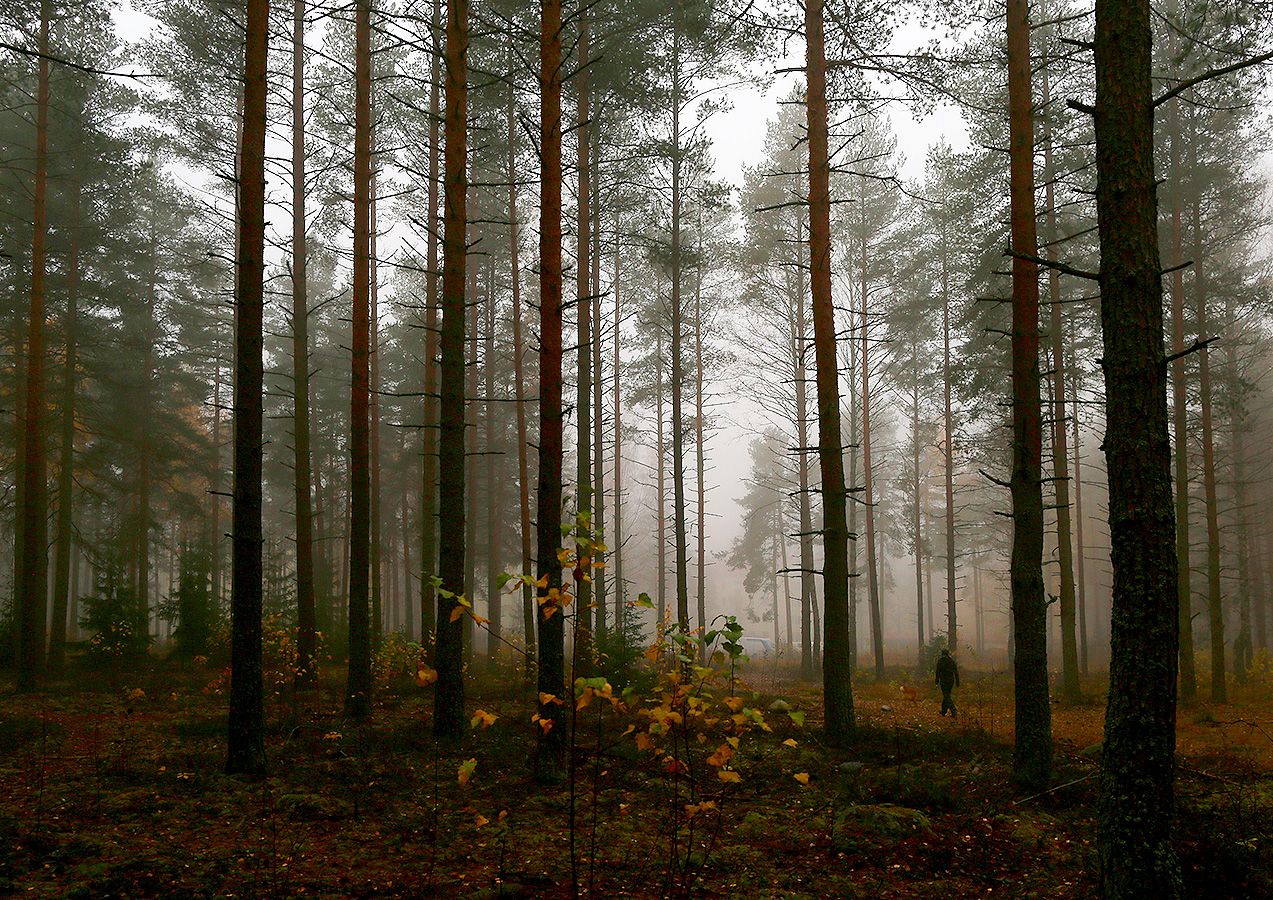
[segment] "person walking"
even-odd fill
[[[952,689],[960,684],[959,679],[958,667],[947,649],[943,649],[935,666],[935,682],[941,688],[943,696],[941,710],[941,715],[946,716],[948,709],[953,718],[957,714],[956,708],[951,696]]]

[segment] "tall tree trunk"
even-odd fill
[[[380,407],[378,274],[376,258],[377,246],[377,179],[375,171],[374,130],[370,137],[369,219],[368,248],[369,327],[368,332],[369,366],[369,395],[368,412],[369,434],[368,450],[369,486],[369,590],[370,604],[369,627],[369,645],[373,655],[381,645],[385,618],[383,595],[383,536],[384,519],[381,498],[381,432]],[[370,99],[374,104],[374,81]]]
[[[1184,277],[1182,203],[1183,173],[1181,155],[1183,133],[1179,110],[1179,102],[1178,98],[1170,100],[1170,164],[1175,184],[1170,203],[1173,275],[1172,280],[1172,383],[1177,573],[1179,612],[1179,687],[1181,699],[1188,702],[1196,698],[1197,690],[1192,631],[1188,439],[1188,391],[1186,382],[1184,344]]]
[[[953,653],[957,648],[957,623],[954,484],[954,423],[952,397],[951,328],[950,320],[949,267],[946,223],[943,219],[941,235],[941,277],[943,332],[943,427],[944,435],[942,448],[944,469],[946,593],[947,619],[947,647]]]
[[[371,562],[370,383],[371,327],[371,124],[370,103],[371,81],[371,0],[355,0],[355,121],[353,194],[352,343],[350,454],[350,526],[348,595],[349,611],[349,660],[345,702],[345,714],[361,719],[369,714],[371,695],[371,624],[370,593]]]
[[[665,388],[664,375],[662,310],[660,308],[656,325],[656,374],[655,378],[656,452],[657,475],[656,480],[657,499],[656,506],[657,525],[656,530],[657,610],[660,629],[668,620],[666,593],[666,471],[665,462],[667,454],[663,412]]]
[[[243,106],[238,211],[236,310],[237,325],[234,433],[234,489],[231,624],[231,668],[226,771],[230,774],[259,774],[265,770],[262,655],[262,482],[263,434],[263,327],[265,211],[265,146],[267,115],[267,56],[269,0],[247,0]]]
[[[863,202],[860,271],[861,315],[861,386],[863,485],[867,560],[868,602],[870,610],[872,647],[876,680],[884,678],[883,633],[874,520],[874,502],[870,413],[871,407],[868,332],[868,304],[867,235],[865,221],[865,206]]]
[[[540,47],[540,299],[540,428],[537,515],[537,586],[543,593],[538,596],[540,729],[535,761],[536,776],[543,781],[556,781],[561,777],[565,744],[564,709],[560,702],[564,693],[564,636],[565,600],[562,584],[562,568],[558,553],[561,543],[563,439],[562,372],[562,138],[561,105],[562,81],[561,0],[542,0]]]
[[[807,325],[805,317],[805,300],[803,279],[797,271],[791,273],[794,290],[790,295],[793,307],[791,345],[795,382],[798,496],[797,500],[799,528],[797,538],[800,550],[799,565],[801,632],[801,677],[807,679],[814,678],[814,666],[812,642],[812,601],[814,570],[809,449],[810,445],[807,390],[808,378],[805,361],[807,357]]]
[[[439,448],[439,311],[438,292],[440,276],[438,254],[439,214],[439,178],[441,102],[440,94],[442,53],[437,46],[441,29],[441,0],[433,0],[431,30],[435,46],[430,69],[429,163],[425,339],[422,468],[421,532],[421,590],[420,599],[422,644],[427,645],[431,637],[436,638],[437,601],[435,564],[438,550]]]
[[[604,430],[602,344],[601,237],[600,148],[594,144],[592,153],[593,189],[593,239],[591,252],[593,320],[595,324],[595,337],[591,343],[592,377],[593,435],[592,450],[595,479],[592,522],[597,534],[605,538],[605,491],[603,445]],[[596,608],[596,632],[603,635],[607,627],[607,591],[606,566],[607,554],[603,539],[594,547],[594,601]]]
[[[536,569],[532,539],[530,511],[529,446],[524,370],[525,347],[522,330],[520,251],[520,225],[517,212],[516,103],[515,87],[510,81],[507,115],[509,206],[509,243],[515,395],[518,443],[518,466],[521,566],[522,575],[529,575]],[[527,683],[533,682],[536,656],[536,607],[533,587],[527,582],[522,588],[522,621],[525,643],[525,670]]]
[[[137,503],[133,537],[133,552],[137,622],[149,635],[150,623],[150,597],[151,463],[152,451],[148,433],[142,432],[139,436],[137,446],[137,467],[133,493]],[[136,400],[142,422],[148,421],[153,400],[152,389],[154,361],[154,345],[159,246],[155,208],[158,197],[151,198],[150,217],[151,244],[149,248],[149,268],[141,329],[142,350],[138,389]]]
[[[822,0],[807,0],[805,18],[808,134],[809,138],[809,249],[819,421],[819,454],[823,501],[825,631],[825,651],[822,657],[826,739],[834,746],[844,745],[855,727],[848,640],[848,532],[845,516],[846,493],[844,480],[835,325],[832,298],[828,135]]]
[[[1221,705],[1227,702],[1227,677],[1225,660],[1223,603],[1220,557],[1221,551],[1215,461],[1212,392],[1208,350],[1204,345],[1198,352],[1201,428],[1203,455],[1203,479],[1207,536],[1207,603],[1211,658],[1211,701]],[[1201,340],[1207,340],[1209,331],[1200,212],[1201,199],[1196,192],[1192,200],[1191,223],[1194,245],[1194,288],[1198,334]]]
[[[22,424],[23,486],[17,518],[22,528],[16,552],[18,647],[17,687],[20,693],[36,691],[44,680],[47,595],[47,485],[43,418],[44,406],[44,338],[47,214],[48,113],[50,98],[49,52],[50,2],[42,0],[40,8],[39,64],[36,119],[36,149],[33,216],[32,269],[28,321],[24,414]]]
[[[682,288],[683,261],[682,254],[683,182],[680,119],[682,98],[681,43],[679,15],[674,14],[672,55],[671,214],[671,297],[670,324],[673,509],[673,522],[677,611],[677,623],[683,632],[688,632],[690,627],[688,595],[688,560],[686,519],[683,397],[684,377],[682,353],[683,327]]]
[[[304,28],[305,0],[293,0],[292,156],[292,321],[294,480],[296,524],[297,644],[297,688],[307,688],[315,684],[317,673],[317,633],[314,580],[314,549],[311,477],[307,264],[305,192],[306,162],[304,87]]]
[[[589,676],[593,651],[591,562],[593,526],[590,518],[594,488],[590,445],[592,426],[591,407],[592,375],[590,354],[594,343],[590,278],[592,207],[589,91],[588,74],[589,58],[587,8],[584,4],[579,11],[579,71],[577,75],[577,167],[578,173],[576,267],[577,336],[576,387],[576,462],[577,466],[576,507],[576,566],[574,573],[576,592],[576,630],[574,643],[575,665],[579,675]]]
[[[1074,568],[1071,526],[1069,459],[1065,421],[1067,411],[1061,290],[1059,273],[1053,268],[1048,272],[1051,339],[1053,416],[1051,442],[1056,508],[1061,646],[1063,677],[1063,695],[1069,703],[1081,701],[1076,625]],[[1053,262],[1057,261],[1060,236],[1055,206],[1052,152],[1052,131],[1050,125],[1044,125],[1044,166],[1045,200],[1048,229],[1047,258]],[[1050,105],[1050,81],[1046,65],[1042,71],[1041,102],[1045,109]]]
[[[857,502],[846,489],[846,503],[848,510],[847,524],[849,537],[848,563],[849,571],[849,657],[851,670],[857,668],[859,643],[857,611],[858,599],[858,570],[859,548],[857,525]],[[853,491],[858,491],[859,430],[858,425],[858,393],[851,386],[848,392],[849,407],[848,488]],[[845,368],[848,374],[849,384],[853,386],[858,342],[849,337],[847,341],[847,358]],[[850,302],[849,320],[853,318],[852,306]]]
[[[614,590],[615,597],[614,618],[616,628],[622,630],[625,622],[623,567],[622,493],[622,422],[620,389],[621,345],[620,267],[621,262],[619,228],[616,222],[613,292],[614,312],[613,402],[614,408],[614,464],[613,468],[614,524],[613,537],[611,543],[615,571]]]
[[[447,526],[440,530],[436,631],[434,661],[438,676],[434,699],[434,734],[453,741],[464,734],[463,615],[458,599],[464,592],[466,548],[465,417],[465,353],[467,218],[467,87],[469,39],[468,0],[448,0],[445,43],[444,200],[441,295],[439,450],[439,519]]]
[[[1095,13],[1097,201],[1101,252],[1100,284],[1106,400],[1106,438],[1113,589],[1110,680],[1097,814],[1101,895],[1108,900],[1151,897],[1168,899],[1180,896],[1180,873],[1172,846],[1178,614],[1175,543],[1163,343],[1162,304],[1153,149],[1150,3],[1146,0],[1097,0]]]
[[[702,287],[704,262],[702,207],[701,201],[698,207],[698,238],[695,288],[694,335],[695,369],[695,445],[696,451],[697,577],[696,582],[697,598],[697,616],[700,630],[705,634],[708,629],[706,605],[706,547],[705,475],[704,381]],[[708,648],[705,643],[701,650],[705,662]]]
[[[58,485],[58,509],[52,615],[48,655],[49,674],[58,675],[64,672],[73,536],[73,496],[74,484],[76,397],[78,386],[78,321],[77,304],[80,287],[79,255],[81,227],[81,185],[76,180],[72,185],[71,225],[67,296],[64,324],[64,370],[60,408],[61,424],[61,442]]]
[[[1038,312],[1039,298],[1036,231],[1033,166],[1033,119],[1030,78],[1030,29],[1027,0],[1009,0],[1007,11],[1011,213],[1013,290],[1012,319],[1013,459],[1011,479],[1013,542],[1010,570],[1015,646],[1015,722],[1014,777],[1025,788],[1036,791],[1046,786],[1050,776],[1052,756],[1046,644],[1046,602],[1042,577],[1043,509],[1041,482],[1042,427],[1040,394]]]
[[[1085,565],[1085,546],[1083,534],[1082,474],[1080,446],[1079,416],[1080,404],[1075,390],[1074,403],[1074,413],[1071,418],[1074,459],[1073,469],[1076,559],[1077,602],[1080,669],[1085,676],[1088,672],[1088,640]]]
[[[492,285],[487,298],[484,356],[485,384],[485,430],[486,530],[486,589],[488,616],[487,655],[492,668],[497,662],[503,646],[503,617],[502,600],[499,578],[502,568],[500,549],[502,518],[499,507],[502,498],[497,488],[497,456],[495,415],[495,364],[496,294],[493,288],[494,275],[493,266],[488,271],[488,283]]]
[[[925,630],[923,578],[924,573],[921,522],[922,491],[921,486],[920,453],[920,382],[918,368],[915,369],[912,384],[912,419],[911,423],[912,441],[912,466],[914,482],[913,517],[914,562],[915,566],[917,649],[917,669],[924,665]],[[918,342],[915,347],[914,362],[918,363],[920,358]]]

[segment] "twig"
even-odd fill
[[[1093,773],[1027,797],[1018,799],[1013,801],[1013,805],[1023,803],[1085,781],[1092,779],[1096,773]]]

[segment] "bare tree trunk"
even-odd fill
[[[704,394],[702,283],[704,265],[702,207],[701,201],[698,208],[698,239],[695,290],[694,334],[695,356],[695,433],[696,455],[697,523],[697,609],[699,627],[705,634],[708,630],[705,575],[706,563],[705,535],[706,525],[705,496]],[[705,660],[708,649],[705,643],[701,649]]]
[[[585,4],[579,11],[579,61],[577,109],[578,122],[576,130],[578,181],[576,261],[577,337],[576,393],[577,533],[575,581],[576,589],[576,629],[574,645],[575,666],[581,676],[589,676],[593,651],[592,626],[591,542],[593,531],[590,515],[594,490],[590,447],[592,424],[590,354],[594,340],[589,265],[591,254],[592,201],[588,71],[589,59],[587,9]]]
[[[823,657],[823,684],[825,707],[825,733],[830,744],[838,746],[847,742],[855,727],[848,636],[848,532],[845,516],[846,491],[844,481],[835,326],[832,299],[828,135],[822,0],[808,0],[805,11],[808,140],[809,144],[809,248],[819,420],[819,456],[822,481],[824,553],[824,595],[826,607],[825,650]]]
[[[237,329],[234,434],[234,501],[231,624],[231,667],[226,771],[230,774],[260,774],[265,770],[262,656],[262,519],[264,246],[265,240],[265,148],[267,113],[267,56],[269,0],[247,0],[243,106],[238,213],[236,308]]]
[[[1088,672],[1088,640],[1085,565],[1085,547],[1083,532],[1082,482],[1079,419],[1079,401],[1075,391],[1074,404],[1074,414],[1071,419],[1074,454],[1074,490],[1077,600],[1080,667],[1085,676]]]
[[[862,323],[861,344],[861,384],[863,484],[868,578],[868,603],[870,607],[872,647],[875,677],[878,681],[884,677],[883,639],[874,520],[873,474],[871,453],[869,348],[868,343],[868,289],[866,231],[864,221],[861,242],[861,319]]]
[[[1011,211],[1013,291],[1012,314],[1013,460],[1011,479],[1013,543],[1010,571],[1016,655],[1014,660],[1016,725],[1013,777],[1028,790],[1043,790],[1050,777],[1052,756],[1046,644],[1046,602],[1042,576],[1043,508],[1041,484],[1042,431],[1040,394],[1038,312],[1039,298],[1036,231],[1033,166],[1033,119],[1030,78],[1030,29],[1027,0],[1009,0],[1007,11]]]
[[[806,367],[807,337],[808,330],[805,315],[805,299],[803,279],[798,270],[790,274],[794,284],[794,291],[790,294],[793,310],[791,321],[791,351],[795,377],[797,488],[798,529],[801,633],[801,677],[807,679],[814,678],[814,665],[812,643],[812,601],[814,570],[809,448],[808,375]]]
[[[73,504],[75,448],[76,397],[78,388],[78,319],[77,304],[80,287],[79,255],[81,227],[81,186],[77,181],[72,183],[71,240],[68,263],[67,303],[64,321],[64,370],[61,401],[61,442],[58,485],[58,509],[52,615],[48,655],[48,670],[50,675],[60,675],[64,670],[73,536]]]
[[[447,527],[440,529],[434,663],[438,676],[434,698],[434,733],[440,737],[454,741],[464,734],[463,625],[464,611],[457,602],[464,591],[467,523],[465,465],[465,388],[464,367],[466,310],[467,196],[467,92],[469,29],[467,0],[448,0],[445,43],[444,200],[441,294],[439,448],[439,518]]]
[[[1182,181],[1181,146],[1183,138],[1178,98],[1170,101],[1170,165],[1177,188],[1172,192],[1170,205],[1172,252],[1172,355],[1173,431],[1174,453],[1177,570],[1179,611],[1179,636],[1180,698],[1190,702],[1196,698],[1197,690],[1192,631],[1188,443],[1188,403],[1184,351],[1184,271],[1181,185]]]
[[[562,142],[561,103],[562,83],[561,0],[542,0],[540,47],[540,315],[540,428],[537,515],[537,571],[539,579],[539,673],[538,677],[540,733],[535,759],[535,776],[544,781],[558,781],[562,773],[566,733],[560,700],[564,693],[564,620],[566,612],[559,552],[561,545],[563,439],[562,372]]]
[[[487,546],[486,587],[488,615],[487,651],[488,661],[492,667],[497,663],[503,644],[503,615],[501,591],[498,580],[502,569],[500,549],[502,517],[499,508],[500,497],[497,489],[497,455],[495,417],[495,362],[496,294],[492,286],[487,295],[484,361],[485,375],[485,429],[486,537]],[[493,267],[488,269],[488,283],[493,284],[494,276]]]
[[[922,499],[920,461],[920,414],[919,371],[915,370],[912,383],[912,420],[911,424],[912,440],[912,462],[914,482],[913,513],[913,530],[916,598],[917,658],[917,668],[924,666],[925,630],[923,576],[924,570],[921,525],[921,505]],[[918,346],[916,346],[916,362],[919,357]]]
[[[1211,701],[1221,705],[1227,701],[1223,600],[1221,584],[1220,544],[1214,446],[1212,390],[1208,350],[1204,345],[1198,352],[1200,389],[1201,433],[1203,452],[1203,479],[1207,533],[1207,604],[1211,654]],[[1204,277],[1204,262],[1201,232],[1200,197],[1192,197],[1192,228],[1194,244],[1194,287],[1198,335],[1205,341],[1209,332],[1207,300]]]
[[[17,687],[20,692],[33,692],[42,685],[44,677],[47,595],[47,488],[43,417],[44,407],[44,340],[47,212],[48,113],[50,97],[49,53],[50,3],[42,0],[40,7],[39,66],[36,119],[36,150],[33,215],[32,269],[28,323],[24,409],[22,425],[23,487],[17,518],[22,528],[16,553],[18,650]]]
[[[510,81],[507,114],[509,205],[509,240],[515,394],[518,446],[519,498],[521,556],[521,572],[529,576],[535,565],[530,518],[529,443],[525,389],[524,364],[525,349],[522,328],[519,220],[517,212],[516,103],[515,88]],[[530,584],[524,584],[522,590],[522,620],[526,649],[526,676],[528,682],[532,681],[536,656],[536,620],[534,591]]]
[[[1100,282],[1107,427],[1104,443],[1108,468],[1113,593],[1110,679],[1097,815],[1101,894],[1105,900],[1180,897],[1180,872],[1172,846],[1178,612],[1176,563],[1163,342],[1161,271],[1157,235],[1156,183],[1154,174],[1150,4],[1147,0],[1097,0],[1095,11],[1097,198],[1101,252]]]
[[[657,566],[657,604],[660,627],[667,622],[666,581],[666,486],[665,462],[666,454],[663,408],[664,398],[662,320],[661,314],[656,325],[656,435],[657,497],[656,510],[657,526],[656,530],[657,544],[656,558]]]
[[[604,537],[605,531],[605,497],[603,443],[604,418],[603,401],[603,374],[601,358],[602,330],[601,279],[600,275],[601,251],[600,150],[595,144],[592,151],[593,183],[593,239],[591,252],[593,320],[595,324],[595,335],[591,345],[593,399],[593,470],[595,474],[595,489],[592,521],[595,529]],[[593,572],[596,613],[596,632],[603,635],[607,626],[607,583],[605,566],[607,558],[604,541],[599,541],[594,553],[598,565]]]
[[[1069,492],[1068,450],[1065,423],[1067,407],[1064,363],[1060,276],[1054,268],[1048,273],[1051,337],[1053,421],[1051,439],[1057,525],[1059,596],[1064,698],[1073,704],[1081,700],[1076,630],[1075,587]],[[1056,263],[1060,236],[1055,207],[1052,155],[1052,134],[1050,125],[1044,125],[1044,165],[1045,199],[1049,236],[1047,254],[1049,260]],[[1042,69],[1041,102],[1045,109],[1050,105],[1050,84],[1047,66]]]
[[[613,469],[614,527],[611,549],[614,561],[614,591],[615,595],[614,616],[616,628],[623,629],[625,622],[624,603],[622,505],[623,493],[622,470],[622,421],[620,387],[621,354],[620,347],[621,338],[620,325],[621,318],[620,295],[620,268],[621,262],[619,230],[616,223],[614,266],[614,277],[612,289],[614,305],[614,365],[613,388],[614,422],[614,465]]]
[[[683,325],[682,288],[683,261],[682,256],[682,154],[680,123],[682,87],[679,16],[673,16],[672,88],[671,261],[671,298],[670,323],[673,514],[677,623],[684,633],[690,630],[688,591],[688,559],[686,523],[683,397],[684,377],[682,354]]]
[[[294,481],[296,516],[297,642],[297,688],[311,687],[316,679],[317,631],[314,582],[309,375],[307,264],[305,196],[306,163],[304,88],[304,24],[305,0],[293,0],[292,159],[292,316]]]
[[[429,163],[426,296],[424,355],[424,379],[421,526],[421,588],[420,599],[422,644],[427,645],[436,630],[437,595],[434,581],[438,544],[437,514],[438,500],[439,380],[438,363],[439,341],[438,318],[438,290],[440,277],[438,253],[439,215],[439,180],[441,52],[437,45],[441,28],[441,0],[433,0],[430,32],[434,46],[430,69]]]
[[[355,122],[353,196],[352,347],[350,453],[350,516],[348,602],[349,654],[345,704],[346,715],[362,719],[370,713],[372,633],[370,600],[372,499],[371,494],[370,382],[371,330],[371,126],[370,103],[371,79],[371,0],[355,0]]]
[[[943,397],[944,405],[943,428],[944,432],[943,449],[944,476],[946,584],[947,626],[947,646],[953,654],[957,647],[957,614],[955,536],[954,479],[954,424],[952,400],[951,332],[950,315],[948,250],[946,225],[943,221],[941,236],[941,277],[943,328]]]

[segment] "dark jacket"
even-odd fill
[[[949,656],[941,656],[936,663],[936,683],[945,690],[949,690],[950,688],[959,684],[958,668],[954,660]]]

